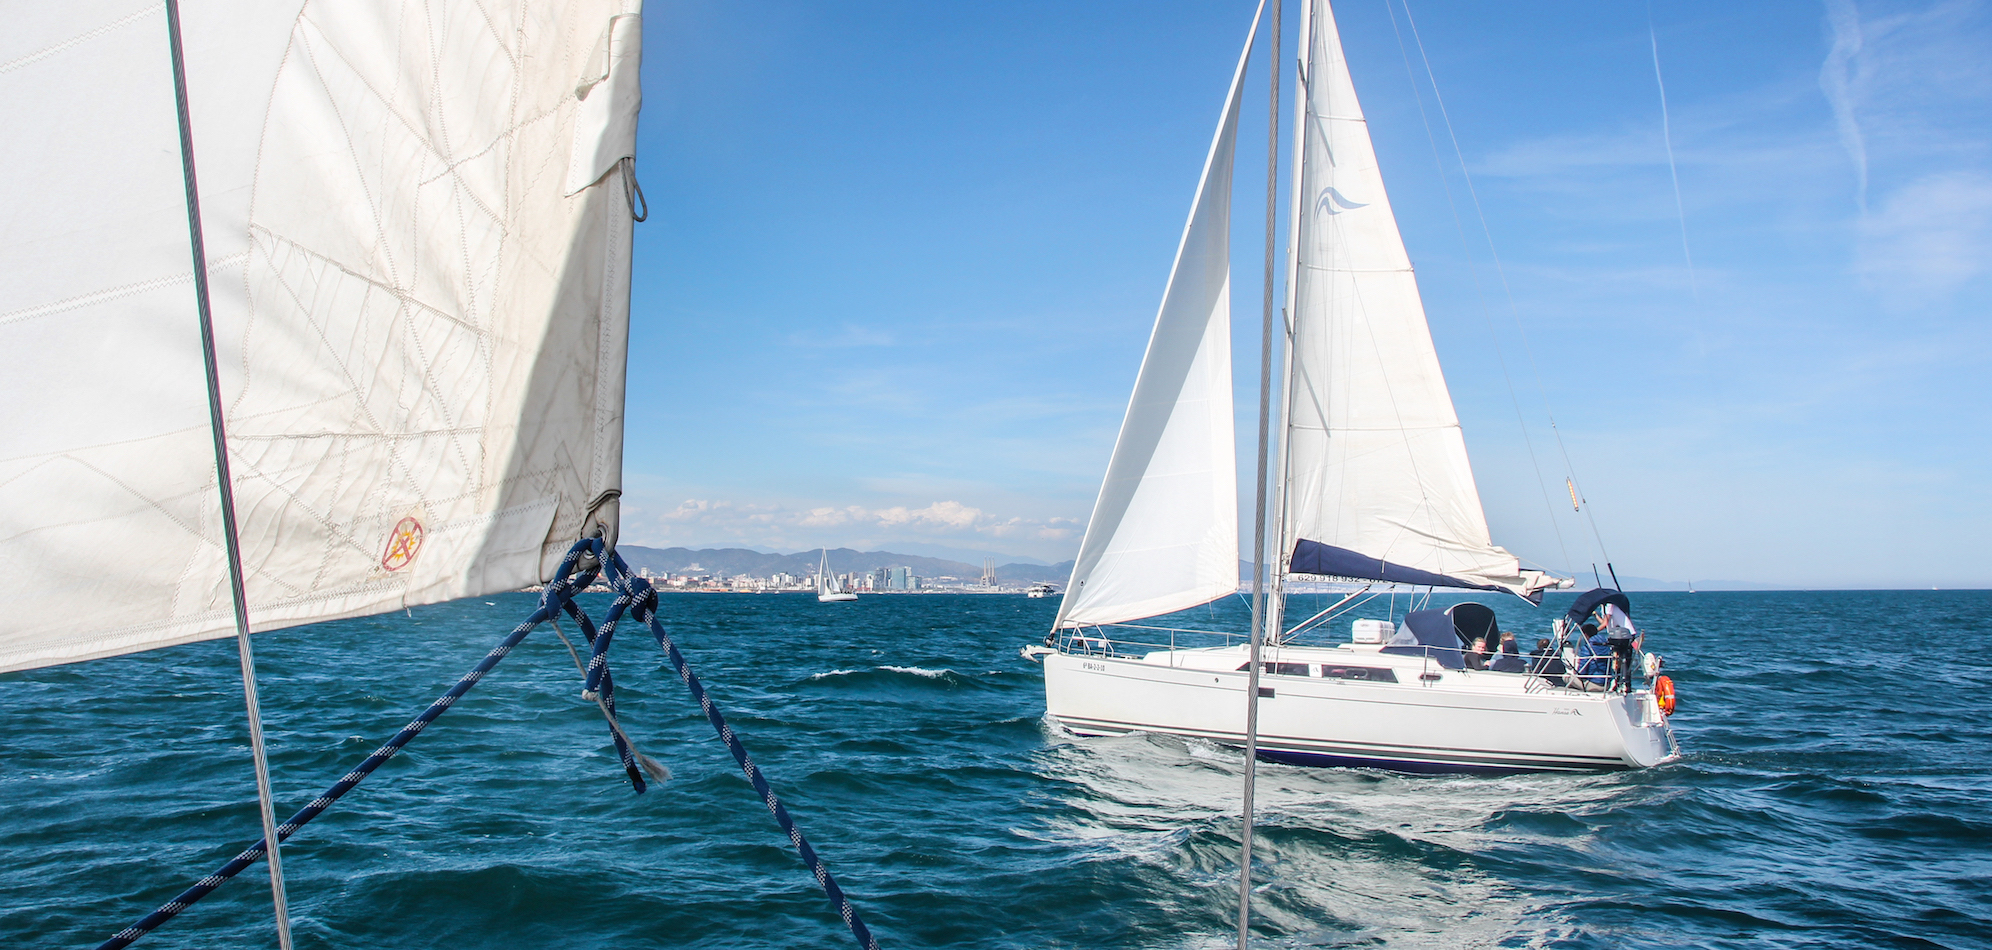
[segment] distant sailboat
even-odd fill
[[[1352,764],[1420,771],[1626,768],[1654,765],[1677,755],[1667,717],[1672,701],[1599,670],[1658,670],[1657,656],[1598,660],[1594,640],[1531,660],[1501,649],[1492,609],[1476,604],[1410,612],[1401,622],[1358,619],[1346,645],[1300,646],[1292,637],[1321,625],[1363,592],[1285,629],[1282,591],[1289,575],[1326,576],[1359,582],[1506,592],[1531,601],[1571,582],[1529,569],[1491,540],[1459,425],[1327,1],[1309,0],[1303,15],[1296,153],[1289,236],[1285,370],[1270,530],[1274,557],[1263,654],[1242,644],[1187,649],[1121,625],[1234,595],[1238,553],[1229,317],[1229,195],[1241,88],[1253,40],[1239,60],[1115,450],[1048,644],[1024,651],[1044,664],[1048,714],[1079,735],[1161,732],[1252,745],[1265,757],[1305,764]],[[1559,639],[1591,622],[1630,632],[1630,602],[1617,591],[1597,590],[1553,626]],[[1484,637],[1492,655],[1462,648]]]
[[[827,558],[827,548],[824,548],[817,576],[817,598],[821,603],[855,601],[859,596],[845,588],[840,577],[830,573]]]

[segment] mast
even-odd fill
[[[1303,181],[1306,170],[1305,136],[1312,80],[1311,56],[1314,45],[1314,0],[1304,0],[1296,57],[1296,85],[1293,154],[1290,166],[1290,188],[1286,296],[1280,325],[1282,334],[1281,403],[1278,417],[1280,426],[1273,489],[1275,558],[1272,570],[1268,625],[1274,631],[1283,632],[1285,582],[1291,549],[1290,528],[1286,498],[1290,463],[1290,442],[1286,431],[1291,416],[1294,349],[1292,345],[1299,267]]]
[[[1256,769],[1260,657],[1266,629],[1266,553],[1272,357],[1276,232],[1278,207],[1279,99],[1281,63],[1281,0],[1273,0],[1269,47],[1269,111],[1261,353],[1255,489],[1253,599],[1247,685],[1246,746],[1244,760],[1240,873],[1237,934],[1239,950],[1247,950],[1250,922],[1251,860]]]
[[[166,0],[165,11],[173,73],[195,290],[220,509],[233,616],[259,806],[278,942],[280,950],[291,950],[293,945],[265,740],[261,717],[233,487],[229,463],[208,276],[208,264],[202,226],[178,0]]]

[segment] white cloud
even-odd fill
[[[1992,175],[1974,170],[1927,175],[1890,193],[1879,210],[1863,222],[1859,269],[1866,282],[1894,296],[1916,300],[1945,296],[1992,266]]]
[[[640,509],[625,509],[624,537],[636,543],[713,543],[722,541],[782,548],[804,548],[817,545],[866,545],[888,543],[893,539],[950,540],[965,543],[991,538],[1030,542],[1035,550],[1048,543],[1056,553],[1076,542],[1084,524],[1071,518],[1000,517],[954,500],[937,501],[923,507],[896,506],[873,508],[859,505],[800,507],[688,498],[670,510],[654,515]]]

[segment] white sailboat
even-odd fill
[[[1416,771],[1589,769],[1651,766],[1678,755],[1670,728],[1671,690],[1606,676],[1587,642],[1532,667],[1517,653],[1482,669],[1483,655],[1464,649],[1474,636],[1492,635],[1492,610],[1472,604],[1385,621],[1355,620],[1348,643],[1303,644],[1359,594],[1290,628],[1284,627],[1282,587],[1291,576],[1511,593],[1531,601],[1567,582],[1529,569],[1491,540],[1457,420],[1327,0],[1304,3],[1289,234],[1282,407],[1272,490],[1272,585],[1259,670],[1247,644],[1188,647],[1131,623],[1229,596],[1237,589],[1236,493],[1229,350],[1229,190],[1241,86],[1252,41],[1239,61],[1123,426],[1051,637],[1024,652],[1044,665],[1048,715],[1081,736],[1151,731],[1251,745],[1264,757],[1308,764],[1350,764]],[[1595,592],[1555,627],[1557,637],[1615,609],[1619,632],[1630,631],[1629,601],[1615,592]],[[1627,654],[1618,668],[1657,671],[1657,661]]]
[[[845,602],[859,599],[857,594],[845,588],[841,577],[830,573],[826,547],[823,551],[817,576],[817,599],[821,602]]]

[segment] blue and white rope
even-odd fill
[[[579,544],[564,557],[558,576],[564,579],[545,586],[539,608],[423,712],[333,786],[276,828],[278,842],[288,840],[299,828],[310,822],[392,757],[480,681],[496,665],[539,624],[556,615],[573,596],[593,582],[595,571],[570,575],[585,548]],[[265,855],[269,839],[263,838],[162,906],[101,944],[97,950],[120,950],[176,916]]]
[[[278,842],[285,841],[384,764],[471,689],[537,626],[565,612],[577,621],[592,647],[586,678],[588,691],[598,693],[613,722],[613,682],[605,657],[616,626],[626,613],[649,626],[660,647],[811,873],[864,950],[879,950],[878,944],[854,906],[807,841],[663,627],[657,613],[657,596],[646,580],[631,574],[619,555],[607,554],[607,575],[618,595],[599,628],[572,601],[593,582],[600,568],[575,569],[585,553],[597,565],[605,552],[599,539],[579,541],[564,557],[555,581],[544,588],[538,609],[417,717],[320,796],[276,828]],[[264,838],[148,915],[101,944],[97,950],[120,950],[168,921],[265,856],[268,838]],[[611,733],[621,760],[637,793],[646,788],[635,755],[612,724]]]
[[[632,615],[638,622],[647,623],[673,667],[766,806],[863,950],[879,950],[879,946],[859,913],[790,816],[738,737],[734,733],[659,620],[657,595],[646,580],[631,574],[619,555],[611,553],[605,570],[611,586],[623,594],[610,614],[617,617],[626,599],[634,602]]]

